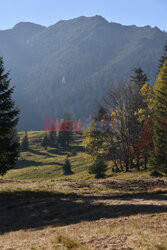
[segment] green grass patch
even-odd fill
[[[21,152],[18,162],[15,169],[9,171],[2,179],[33,181],[45,181],[49,180],[72,181],[81,181],[94,179],[94,175],[89,174],[88,171],[90,164],[86,158],[86,153],[84,152],[83,141],[84,137],[80,134],[75,135],[75,140],[73,144],[66,150],[61,149],[58,147],[53,148],[49,147],[46,151],[41,145],[41,142],[45,132],[43,131],[28,131],[29,145],[29,150],[26,152]],[[137,172],[134,170],[130,172],[126,173],[123,172],[119,173],[112,173],[112,162],[108,162],[108,169],[106,173],[106,178],[112,179],[123,180],[133,180],[150,179],[150,171],[143,171]],[[68,153],[72,166],[72,170],[74,174],[67,176],[63,176],[63,165],[67,155]],[[20,140],[21,142],[24,135],[24,132],[19,132]]]

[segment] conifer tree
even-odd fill
[[[164,63],[163,67],[161,69],[155,84],[154,89],[154,100],[153,104],[154,114],[153,119],[154,117],[153,124],[153,131],[154,135],[153,136],[154,152],[152,156],[151,161],[156,169],[162,171],[167,172],[167,59]]]
[[[139,88],[140,90],[143,86],[143,85],[147,83],[148,81],[147,75],[145,74],[141,68],[135,68],[133,71],[135,75],[133,76],[131,76],[131,81],[133,81]]]
[[[108,149],[106,149],[105,142],[105,134],[107,137],[108,132],[108,128],[109,127],[105,128],[105,121],[103,120],[107,119],[107,114],[105,109],[101,106],[98,111],[97,115],[95,116],[93,121],[90,121],[88,129],[89,130],[85,132],[86,137],[84,143],[85,148],[87,153],[89,156],[88,157],[91,161],[91,165],[89,169],[89,173],[95,175],[95,178],[103,178],[105,177],[105,173],[107,169],[107,166],[105,162],[108,156]]]
[[[53,129],[52,128],[50,132],[49,130],[48,143],[48,145],[51,147],[55,147],[56,146],[57,138],[57,134],[55,130]]]
[[[98,111],[97,115],[95,116],[94,116],[93,120],[90,120],[88,125],[87,127],[87,131],[84,132],[85,136],[84,145],[89,159],[95,161],[98,155],[105,157],[103,156],[106,155],[106,149],[105,149],[103,144],[104,142],[104,134],[106,133],[105,130],[106,130],[104,120],[107,119],[107,115],[105,109],[101,106]]]
[[[136,74],[133,76],[131,76],[131,81],[132,81],[134,85],[131,91],[129,104],[128,107],[128,120],[129,118],[128,126],[129,132],[131,139],[131,143],[133,147],[134,155],[136,159],[136,166],[137,170],[140,170],[140,151],[138,145],[138,137],[143,127],[143,122],[140,122],[140,111],[142,111],[146,112],[147,108],[148,110],[147,103],[143,101],[145,100],[144,99],[141,93],[141,90],[143,87],[148,81],[147,75],[145,74],[141,68],[136,68],[132,71]]]
[[[67,113],[64,113],[62,117],[61,124],[58,136],[58,141],[59,145],[63,148],[68,148],[72,143],[74,139],[73,132],[73,124],[71,120],[72,115],[66,112]]]
[[[22,141],[21,148],[23,152],[28,150],[29,146],[29,141],[27,131],[25,131],[25,134]]]
[[[60,146],[64,148],[65,148],[69,147],[72,142],[74,138],[73,136],[73,132],[72,131],[68,131],[64,129],[64,122],[62,125],[62,129],[59,131],[58,140]]]
[[[49,144],[49,141],[47,133],[46,132],[42,140],[41,144],[42,148],[43,146],[46,151]]]
[[[107,166],[104,160],[104,158],[99,155],[98,155],[93,164],[89,169],[89,173],[91,174],[95,174],[95,178],[103,178],[105,177],[105,173],[107,169]]]
[[[12,94],[14,90],[14,88],[10,88],[9,85],[10,85],[9,72],[5,73],[4,67],[3,60],[4,59],[0,58],[0,175],[4,175],[8,170],[13,168],[15,165],[18,158],[19,152],[19,144],[17,139],[15,135],[15,128],[18,122],[18,119],[19,111],[15,106],[14,102],[12,99]]]
[[[71,167],[71,163],[68,157],[68,155],[64,163],[63,168],[64,175],[68,175],[73,174],[72,170],[71,169],[72,165]]]
[[[166,44],[163,49],[163,54],[160,60],[159,65],[159,69],[161,69],[164,64],[165,60],[167,60],[167,41]]]

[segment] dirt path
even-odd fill
[[[148,179],[144,180],[95,180],[79,182],[73,182],[65,184],[75,190],[83,188],[91,188],[96,186],[101,185],[104,187],[122,192],[146,192],[155,188],[167,188],[167,180],[159,179],[151,179],[147,180]]]

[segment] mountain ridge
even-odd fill
[[[26,23],[22,22],[14,26],[15,34],[11,30],[7,33],[13,39],[7,39],[3,32],[0,31],[0,55],[4,56],[6,67],[12,69],[12,80],[16,87],[15,96],[17,104],[21,107],[23,117],[20,122],[19,129],[43,129],[44,119],[51,118],[60,119],[64,112],[68,112],[72,114],[75,119],[84,119],[97,110],[96,101],[102,102],[102,96],[114,85],[119,85],[124,83],[129,77],[134,67],[142,67],[147,74],[153,85],[158,68],[158,61],[162,53],[162,49],[167,39],[167,33],[155,27],[145,26],[141,28],[136,26],[125,26],[117,23],[109,22],[104,18],[98,15],[93,17],[81,17],[68,20],[60,21],[53,25],[46,27],[30,23]],[[32,109],[32,119],[25,118],[30,116]],[[26,105],[23,101],[26,100]]]
[[[17,23],[12,27],[7,29],[0,30],[1,31],[5,31],[10,30],[16,27],[21,24],[22,25],[31,24],[36,26],[40,26],[44,28],[48,28],[60,23],[62,23],[82,19],[95,19],[102,20],[110,24],[115,24],[121,26],[127,27],[130,28],[128,27],[140,28],[144,28],[157,29],[163,32],[167,33],[167,31],[161,29],[157,26],[151,27],[153,26],[148,25],[140,26],[133,24],[129,25],[123,24],[113,21],[109,21],[104,17],[100,15],[97,15],[93,16],[82,16],[76,17],[69,19],[64,19],[60,20],[55,23],[51,25],[47,26],[40,24],[35,23],[30,21],[21,21]]]

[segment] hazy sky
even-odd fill
[[[92,16],[97,14],[103,16],[109,21],[117,22],[122,24],[129,25],[136,24],[134,25],[141,26],[149,25],[153,27],[157,26],[161,29],[167,31],[167,0],[0,0],[0,29],[7,29],[13,27],[17,23],[21,21],[29,21],[47,26],[54,24],[60,20],[68,19],[80,16],[82,15],[87,16]]]

